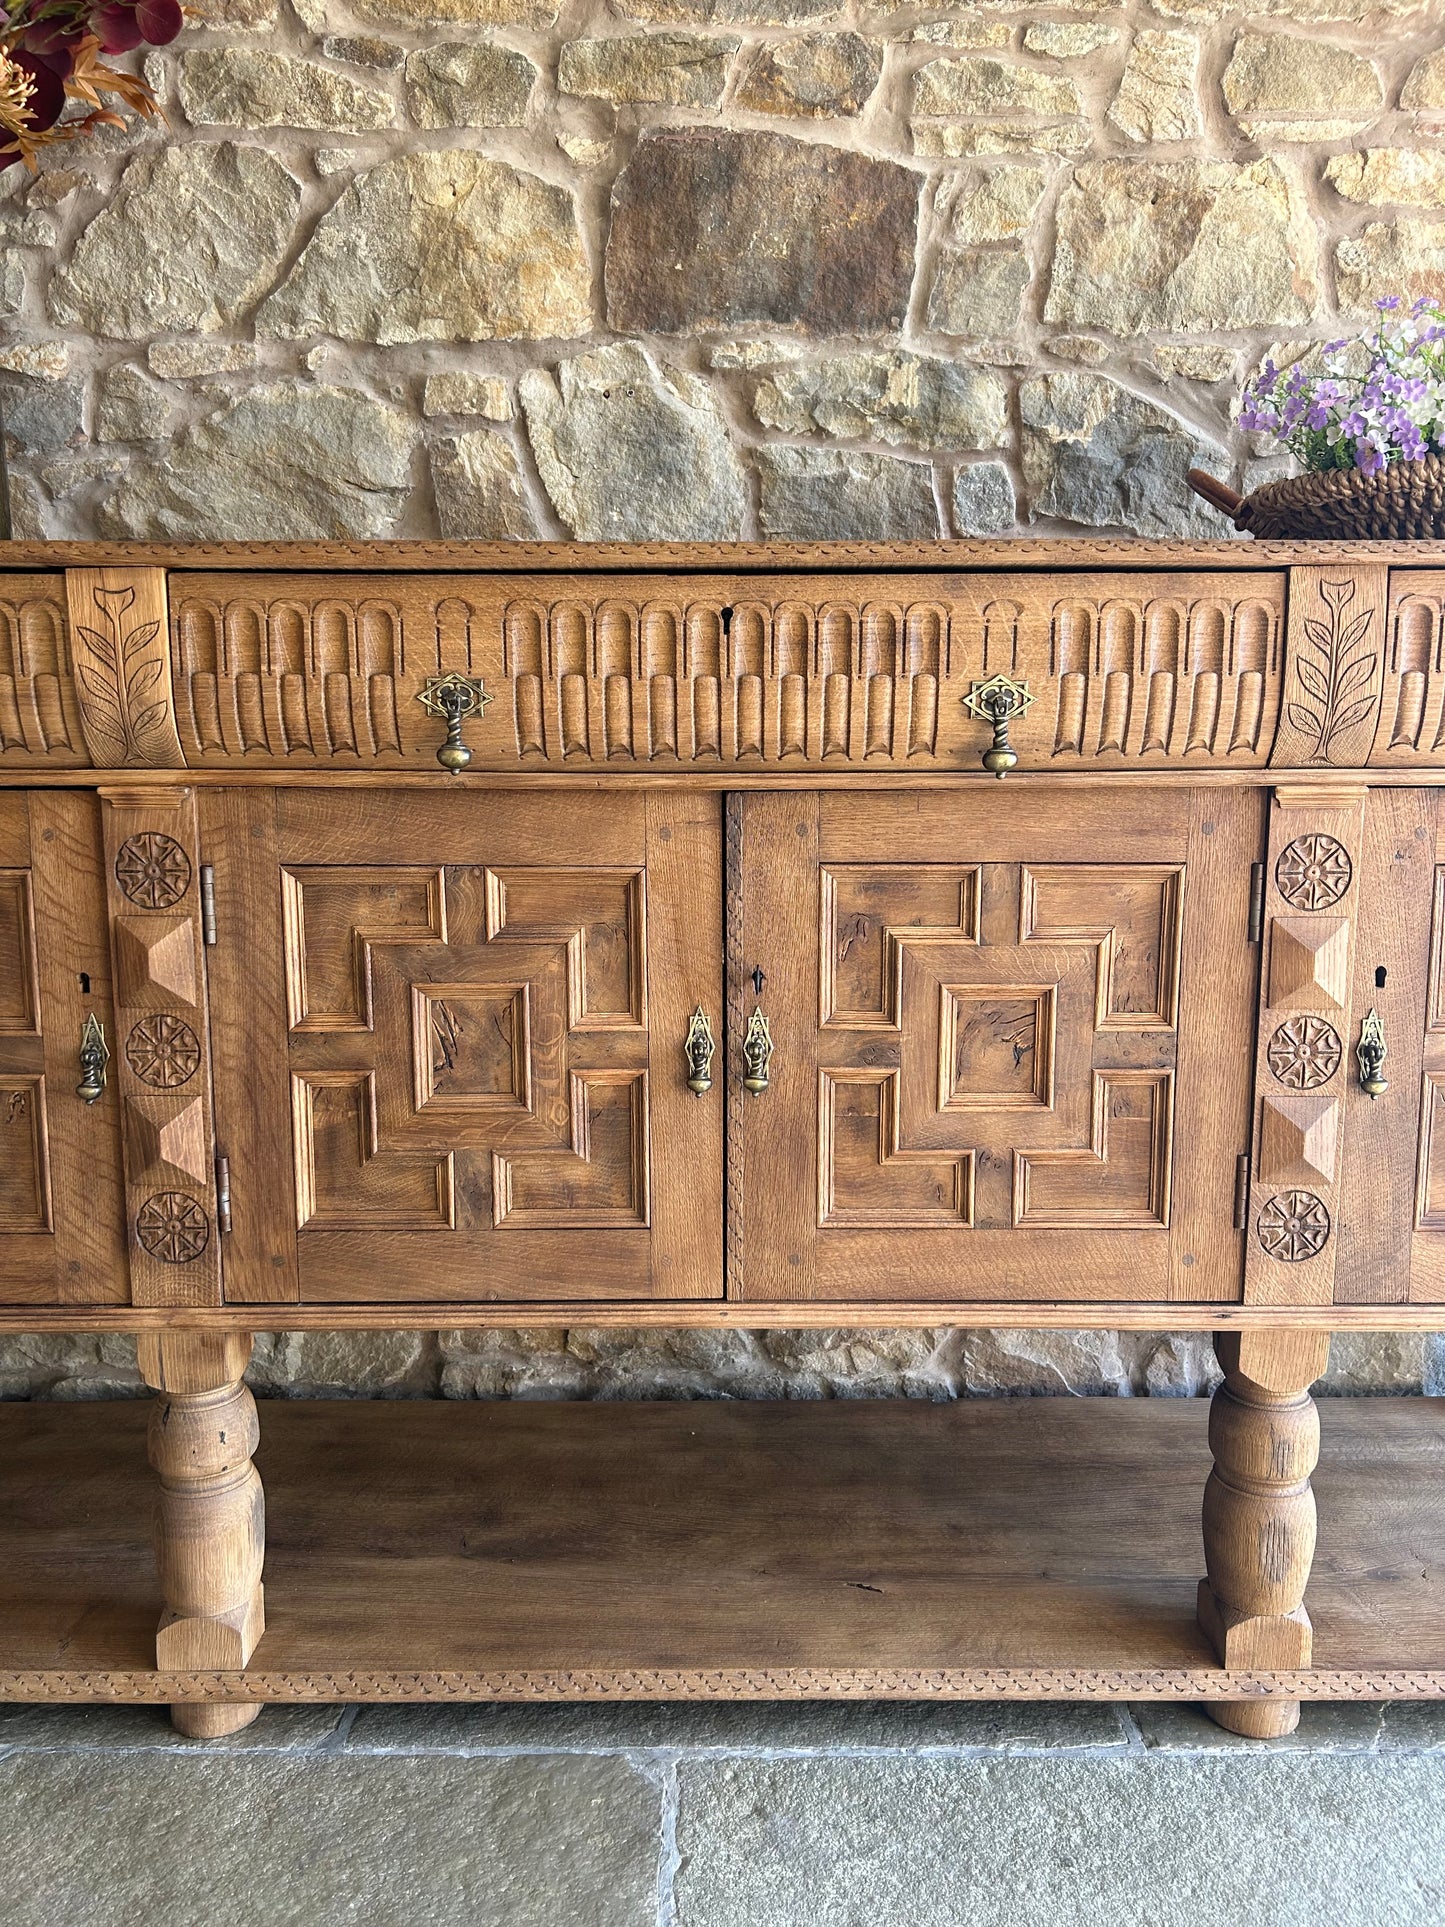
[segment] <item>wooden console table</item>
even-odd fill
[[[8,545],[0,574],[0,1323],[11,1330],[136,1332],[149,1385],[160,1574],[148,1563],[133,1407],[0,1409],[0,1697],[162,1700],[188,1733],[232,1731],[269,1699],[760,1694],[1170,1695],[1203,1699],[1235,1731],[1287,1732],[1304,1696],[1445,1695],[1439,1409],[1428,1400],[1333,1415],[1314,1633],[1303,1600],[1315,1547],[1316,1380],[1333,1331],[1445,1325],[1445,546],[1038,542],[868,546]],[[267,1423],[272,1526],[265,1605],[256,1410],[242,1379],[256,1329],[591,1325],[1032,1325],[1213,1329],[1225,1378],[1209,1419],[1203,1578],[1195,1571],[1203,1414],[1171,1402],[931,1407],[286,1407]]]

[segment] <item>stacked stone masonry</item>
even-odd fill
[[[0,378],[17,534],[67,537],[881,538],[1101,529],[1162,536],[1226,532],[1182,482],[1196,462],[1246,487],[1281,467],[1232,421],[1239,383],[1267,352],[1291,356],[1356,325],[1381,295],[1445,294],[1445,9],[1439,0],[1069,0],[1036,6],[915,0],[205,0],[177,44],[145,64],[168,119],[53,149],[35,180],[17,166],[0,175]],[[258,1356],[258,1389],[550,1396],[1203,1391],[1213,1382],[1207,1345],[1194,1337],[927,1333],[525,1333],[276,1338]],[[0,1347],[0,1395],[98,1396],[136,1383],[122,1341],[44,1339]],[[1338,1339],[1335,1388],[1419,1391],[1445,1379],[1434,1339]]]
[[[207,0],[178,43],[146,63],[169,120],[52,149],[37,180],[15,166],[0,177],[0,371],[19,532],[62,536],[893,537],[1102,528],[1157,535],[1224,532],[1182,484],[1196,461],[1247,486],[1280,466],[1231,420],[1239,382],[1267,350],[1290,355],[1353,326],[1381,294],[1445,293],[1445,10],[1433,0],[1057,0],[1050,6],[840,0]]]

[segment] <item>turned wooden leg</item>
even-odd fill
[[[163,1671],[238,1670],[246,1664],[264,1630],[262,1567],[264,1551],[264,1501],[260,1478],[250,1458],[260,1438],[254,1398],[242,1381],[253,1343],[247,1334],[176,1331],[141,1336],[138,1347],[141,1376],[160,1393],[149,1427],[149,1459],[161,1479],[154,1533],[164,1606],[156,1637],[157,1666]],[[259,1702],[194,1702],[172,1704],[173,1725],[188,1736],[210,1738],[236,1731],[257,1718]]]
[[[1208,1437],[1215,1462],[1204,1496],[1203,1523],[1207,1575],[1198,1588],[1198,1617],[1222,1664],[1232,1670],[1295,1670],[1312,1664],[1312,1627],[1302,1602],[1316,1544],[1316,1506],[1309,1480],[1319,1452],[1319,1413],[1308,1391],[1328,1362],[1329,1333],[1251,1331],[1215,1334],[1215,1351],[1226,1378],[1212,1402]],[[1243,1702],[1209,1702],[1208,1713],[1228,1730],[1253,1738],[1279,1737],[1294,1730],[1299,1721],[1299,1701],[1272,1699]]]

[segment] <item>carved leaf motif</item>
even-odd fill
[[[1363,646],[1375,611],[1370,607],[1346,619],[1345,611],[1356,593],[1353,580],[1321,581],[1319,594],[1331,612],[1328,622],[1311,616],[1302,624],[1307,646],[1314,651],[1318,661],[1302,652],[1294,664],[1294,674],[1305,697],[1287,703],[1287,720],[1311,743],[1311,761],[1329,761],[1335,741],[1369,717],[1378,701],[1371,688],[1378,662],[1378,653]]]
[[[97,587],[92,595],[111,632],[80,624],[76,632],[87,648],[88,658],[79,664],[79,679],[103,718],[120,740],[123,761],[139,760],[143,753],[140,739],[166,717],[167,705],[165,699],[136,708],[163,676],[163,661],[151,651],[162,626],[157,620],[145,621],[126,631],[121,619],[137,598],[134,588],[114,590]]]

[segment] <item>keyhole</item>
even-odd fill
[[[766,979],[761,967],[755,967],[751,975],[755,995],[761,995]]]
[[[1375,984],[1377,988],[1384,988],[1387,978],[1387,968],[1382,965],[1376,967],[1375,974]]]
[[[79,981],[82,992],[87,997],[91,995],[91,985],[89,973],[81,972],[79,975]]]
[[[720,609],[720,620],[723,638],[727,640],[730,636],[730,629],[734,611],[731,605]]]

